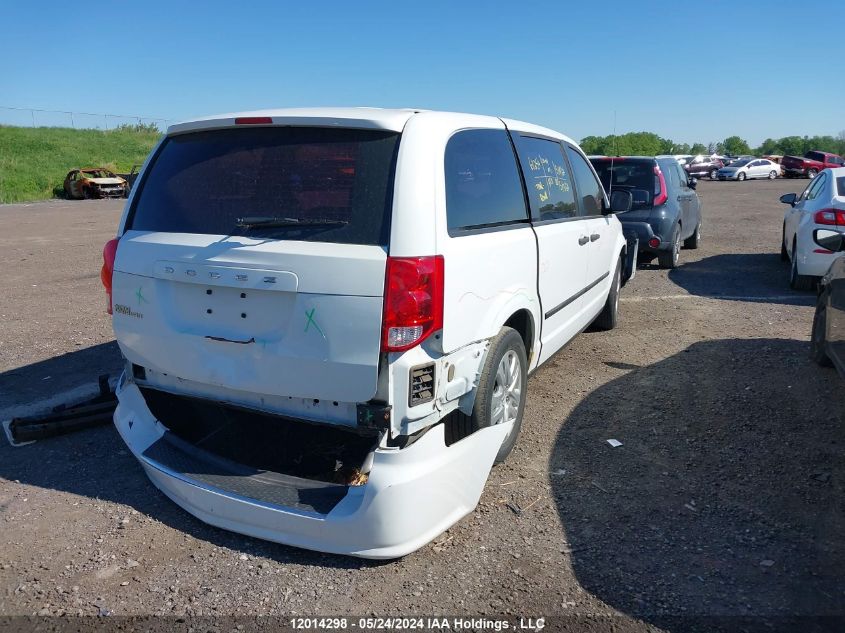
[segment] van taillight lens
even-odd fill
[[[382,352],[395,352],[407,350],[417,345],[443,326],[444,259],[441,255],[410,258],[387,257],[382,334]]]
[[[107,310],[108,314],[112,314],[112,281],[114,269],[115,258],[119,240],[113,239],[107,242],[103,249],[103,258],[104,262],[101,271],[100,277],[108,297],[108,303]]]
[[[815,224],[845,226],[845,210],[829,208],[830,209],[824,209],[817,211],[814,215],[814,220]]]
[[[663,204],[667,201],[668,197],[665,179],[663,174],[659,167],[656,164],[654,168],[655,180],[655,188],[654,193],[653,206],[659,206]]]

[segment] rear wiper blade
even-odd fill
[[[325,218],[311,219],[265,216],[247,216],[249,217],[238,218],[235,223],[236,226],[245,228],[254,227],[281,227],[292,226],[315,225],[345,225],[349,223],[344,220],[334,220]]]

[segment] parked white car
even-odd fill
[[[508,456],[521,429],[528,375],[591,323],[603,330],[616,326],[620,287],[635,271],[635,244],[627,245],[614,212],[631,209],[631,193],[614,191],[612,206],[588,160],[572,140],[554,131],[518,121],[466,114],[374,109],[300,109],[226,115],[173,125],[148,159],[126,205],[117,238],[106,245],[103,278],[113,310],[113,330],[128,365],[117,386],[115,426],[154,484],[175,502],[207,523],[257,537],[311,549],[375,558],[401,557],[428,542],[475,508],[492,465]]]
[[[716,177],[720,180],[734,180],[743,181],[747,179],[774,179],[781,175],[781,166],[768,159],[742,159],[732,162],[731,164],[720,169],[716,173]]]
[[[790,262],[789,284],[793,289],[808,290],[826,273],[837,254],[819,246],[815,240],[815,231],[819,229],[831,229],[845,232],[845,167],[823,170],[812,180],[801,194],[790,193],[781,196],[780,202],[790,205],[784,215],[781,249],[781,260]]]

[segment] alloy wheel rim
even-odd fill
[[[491,416],[492,425],[502,424],[515,421],[518,415],[522,393],[521,376],[522,372],[518,356],[514,350],[508,350],[499,363],[497,368],[492,397]]]

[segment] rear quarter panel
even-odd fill
[[[534,234],[529,227],[450,237],[447,228],[444,155],[447,143],[453,134],[464,129],[506,129],[501,120],[493,117],[434,112],[418,114],[409,120],[404,130],[399,153],[390,252],[391,256],[443,255],[445,264],[443,351],[448,353],[474,342],[495,336],[509,317],[523,308],[530,313],[534,324],[535,341],[539,330],[540,314],[537,292],[537,258]]]

